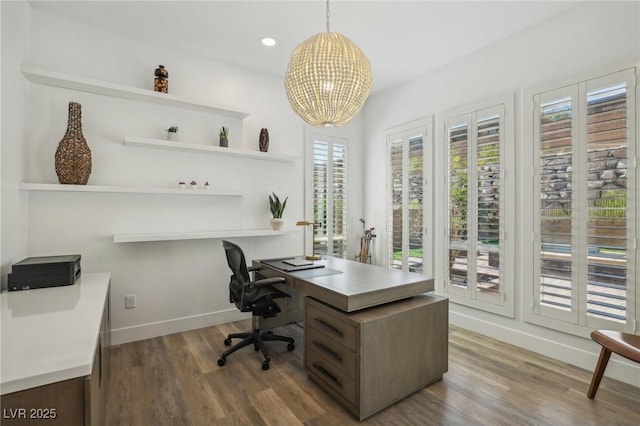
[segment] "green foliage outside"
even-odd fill
[[[458,237],[466,235],[467,227],[468,188],[467,165],[466,157],[455,155],[450,160],[450,169],[452,172],[449,197],[450,199],[450,220],[450,233],[454,240]]]
[[[589,219],[622,219],[626,218],[626,207],[627,205],[626,190],[612,190],[610,191],[603,191],[600,198],[588,201],[588,215]],[[553,218],[571,218],[573,212],[569,209],[564,209],[559,207],[542,209],[542,216]]]
[[[413,257],[422,259],[423,257],[423,250],[421,249],[411,249],[413,250],[409,250],[408,255],[409,257]],[[402,251],[394,251],[393,254],[393,259],[399,261],[403,260],[402,259]]]
[[[499,240],[494,237],[499,233],[499,218],[490,213],[491,208],[495,206],[499,202],[496,196],[496,199],[486,202],[478,201],[478,228],[479,233],[478,237],[484,244],[497,244]],[[484,170],[482,172],[491,174],[495,173],[499,173],[499,167],[500,147],[498,143],[492,143],[481,146],[477,163],[479,168],[486,167],[492,167],[492,169]],[[500,194],[496,193],[497,196]]]
[[[622,218],[626,218],[626,190],[619,190],[615,191],[609,191],[603,192],[600,198],[589,201],[588,217],[592,219],[604,218],[609,219]]]

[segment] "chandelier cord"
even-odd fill
[[[329,0],[327,0],[326,3],[326,28],[328,34],[330,31],[330,13],[329,4]]]

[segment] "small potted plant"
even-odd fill
[[[283,226],[285,222],[282,218],[283,213],[285,209],[288,198],[287,196],[282,203],[278,196],[273,192],[269,196],[270,210],[273,217],[270,222],[273,229],[276,230],[280,230]]]
[[[177,132],[178,134],[178,126],[172,126],[167,129],[164,130],[167,132],[167,140],[172,141],[177,141],[178,139]]]
[[[228,128],[223,126],[220,130],[219,135],[219,146],[222,147],[228,147]]]

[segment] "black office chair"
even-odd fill
[[[258,317],[268,318],[276,316],[280,309],[274,300],[278,298],[290,297],[289,295],[277,289],[271,285],[285,282],[285,278],[277,277],[250,281],[249,272],[259,269],[253,267],[247,268],[244,254],[241,248],[233,243],[222,240],[226,255],[228,264],[232,272],[229,285],[230,302],[235,304],[241,312],[252,312],[252,332],[230,334],[224,341],[225,346],[230,346],[232,338],[242,338],[243,340],[224,352],[218,361],[219,366],[225,366],[227,356],[241,348],[253,344],[255,351],[261,350],[264,357],[262,369],[268,371],[270,358],[263,341],[279,341],[288,342],[287,349],[292,352],[295,348],[294,338],[276,335],[269,331],[261,332],[258,327]]]

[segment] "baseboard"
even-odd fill
[[[600,352],[592,352],[571,346],[562,343],[486,321],[457,312],[450,311],[450,323],[455,325],[537,353],[584,369],[593,372]],[[609,377],[634,386],[638,386],[637,378],[640,377],[640,366],[631,363],[613,354],[605,371],[605,376]]]
[[[112,345],[121,344],[141,340],[197,329],[245,319],[251,316],[241,312],[234,308],[227,310],[162,321],[121,328],[111,330],[111,339]]]

